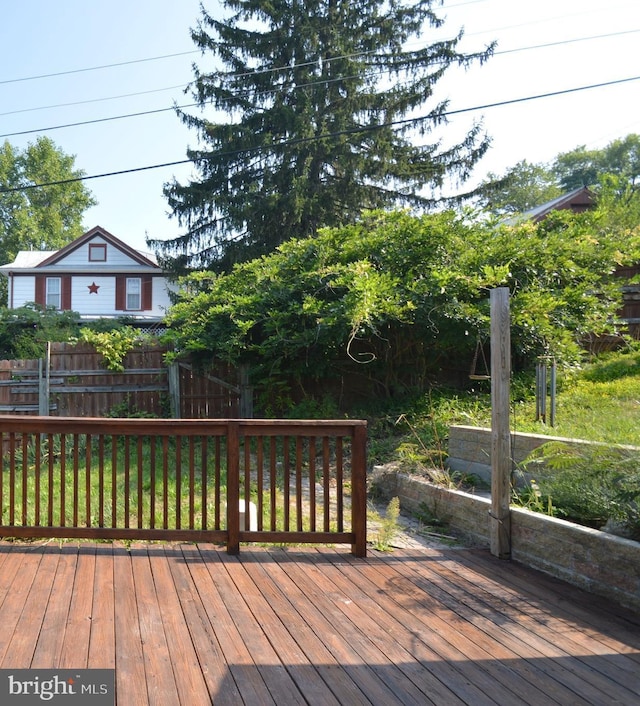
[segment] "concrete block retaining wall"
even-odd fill
[[[640,543],[519,508],[511,508],[511,557],[518,562],[543,571],[595,594],[600,595],[640,612]],[[371,484],[377,493],[387,498],[398,497],[403,511],[418,514],[425,509],[448,524],[450,528],[481,545],[489,547],[489,498],[436,486],[422,479],[378,466],[372,475]]]

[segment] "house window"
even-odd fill
[[[141,303],[141,295],[142,289],[141,282],[141,278],[137,277],[128,277],[126,280],[126,310],[139,310],[142,308]]]
[[[62,298],[61,277],[46,277],[46,286],[45,303],[47,307],[54,307],[59,311],[62,307]]]
[[[106,244],[89,244],[89,262],[106,262]]]

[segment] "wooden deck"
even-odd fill
[[[487,551],[466,548],[398,550],[383,555],[371,550],[367,559],[351,557],[344,548],[244,548],[239,556],[229,556],[222,547],[168,544],[133,545],[50,543],[0,543],[0,668],[116,668],[117,706],[237,704],[393,705],[520,704],[640,704],[640,616],[519,565],[493,558]]]

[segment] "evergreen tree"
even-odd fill
[[[232,14],[224,21],[217,20],[203,8],[202,17],[191,37],[205,55],[212,55],[225,70],[195,70],[192,92],[203,113],[197,116],[179,112],[182,120],[197,131],[203,147],[187,151],[200,175],[184,185],[175,181],[164,186],[172,211],[188,233],[170,241],[150,241],[168,261],[188,267],[208,266],[220,270],[270,251],[288,238],[312,236],[318,228],[355,221],[364,208],[428,205],[432,200],[424,194],[425,187],[438,188],[449,175],[463,182],[490,144],[479,123],[472,126],[459,144],[444,146],[430,133],[446,121],[447,101],[435,102],[433,88],[451,65],[465,66],[489,58],[493,45],[478,53],[463,54],[457,50],[463,32],[451,39],[427,43],[426,30],[442,27],[443,21],[433,9],[441,0],[241,0],[226,0],[224,5]]]

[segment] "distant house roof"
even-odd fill
[[[13,270],[25,270],[48,266],[58,262],[72,252],[94,238],[98,237],[124,253],[140,266],[158,268],[158,264],[154,254],[136,250],[117,238],[100,226],[96,226],[75,240],[58,250],[46,250],[19,251],[14,261],[0,267],[0,274]]]
[[[39,263],[41,265],[50,265],[61,259],[83,245],[90,240],[97,236],[106,241],[126,254],[141,265],[152,266],[157,266],[157,263],[153,255],[135,250],[100,226],[96,226],[72,242],[60,249],[50,254],[50,256]]]
[[[559,210],[570,210],[576,213],[582,212],[592,207],[595,201],[595,194],[587,187],[583,186],[573,190],[534,208],[506,219],[504,223],[511,225],[524,221],[540,222],[546,218],[551,212]]]

